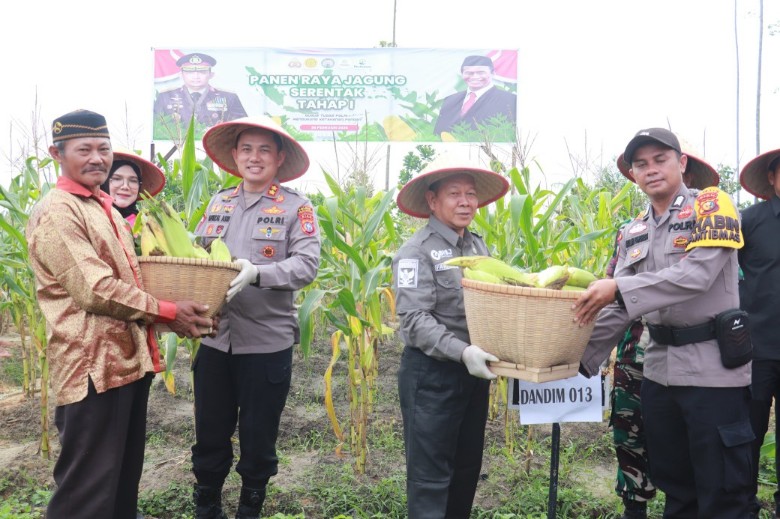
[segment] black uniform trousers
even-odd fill
[[[55,411],[55,423],[59,432],[61,450],[53,472],[57,487],[49,503],[46,515],[47,519],[94,519],[99,518],[136,519],[139,482],[142,474],[145,443],[147,407],[150,386],[154,375],[150,373],[138,381],[98,394],[90,379],[87,397],[78,402],[57,407]]]
[[[236,470],[242,477],[243,485],[255,489],[264,488],[270,477],[277,473],[278,461],[275,448],[281,416],[291,384],[292,347],[275,353],[234,355],[201,344],[193,363],[194,383],[196,442],[192,448],[193,471],[199,485],[221,487],[231,468],[233,459],[232,437],[238,424],[240,455]]]
[[[756,437],[752,451],[754,467],[753,484],[753,496],[757,494],[757,485],[760,457],[760,450],[769,427],[769,420],[773,398],[777,401],[780,396],[780,360],[752,360],[752,373],[750,413],[752,427]],[[774,492],[775,508],[775,513],[780,515],[780,487]],[[780,481],[780,449],[776,449],[775,457],[777,480]],[[775,410],[776,424],[780,424],[780,406],[776,405]],[[758,506],[756,498],[756,511],[757,513]]]
[[[406,347],[402,356],[398,377],[400,402],[403,419],[407,474],[407,497],[408,515],[409,519],[468,518],[471,510],[481,467],[489,396],[489,381],[471,376],[464,365],[456,362],[435,360],[416,348]]]
[[[750,501],[752,475],[751,446],[754,437],[749,420],[749,387],[664,386],[645,378],[642,385],[641,398],[652,481],[666,494],[665,519],[743,519],[750,516]]]

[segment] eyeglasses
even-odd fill
[[[113,186],[120,187],[126,183],[130,189],[137,189],[141,186],[138,178],[132,177],[128,178],[124,178],[116,176],[112,176],[109,181]]]

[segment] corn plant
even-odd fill
[[[8,189],[0,188],[0,206],[5,210],[0,213],[0,228],[3,232],[0,245],[0,288],[5,295],[4,306],[10,311],[22,341],[23,355],[23,392],[30,397],[36,392],[36,380],[40,375],[40,412],[41,434],[39,449],[40,454],[48,459],[50,455],[48,430],[49,426],[48,397],[49,379],[48,361],[46,353],[47,340],[45,320],[37,303],[35,279],[28,261],[28,249],[25,232],[30,210],[34,204],[51,186],[40,181],[40,172],[52,164],[51,158],[41,160],[36,157],[29,157],[19,175],[13,178]]]
[[[189,231],[193,232],[206,210],[213,192],[236,185],[240,182],[240,178],[221,171],[215,173],[211,159],[198,160],[196,156],[195,139],[195,125],[191,121],[181,146],[181,158],[168,162],[159,154],[158,161],[166,176],[166,185],[162,193],[158,196],[164,199],[179,212]],[[193,361],[200,344],[198,339],[181,339],[171,332],[163,336],[160,342],[161,354],[166,360],[166,369],[161,375],[169,392],[175,394],[175,384],[173,371],[179,346],[184,346]],[[140,217],[136,222],[136,228],[140,230],[144,220]]]
[[[331,176],[324,173],[333,196],[326,199],[317,211],[323,239],[320,268],[316,282],[308,289],[299,309],[301,333],[301,347],[306,355],[313,341],[314,319],[319,312],[336,328],[329,339],[332,352],[331,360],[324,376],[326,409],[335,434],[340,442],[338,452],[346,440],[333,403],[333,372],[343,352],[347,355],[347,371],[349,408],[349,445],[355,460],[355,471],[364,473],[367,454],[367,435],[378,370],[379,340],[394,331],[384,323],[385,315],[395,315],[394,297],[391,287],[391,257],[387,251],[397,247],[398,236],[390,214],[393,192],[380,192],[367,198],[365,188],[359,186],[344,191]]]

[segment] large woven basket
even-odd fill
[[[171,301],[178,301],[189,300],[208,305],[207,317],[211,317],[219,311],[224,303],[226,294],[230,283],[241,269],[237,263],[215,261],[204,259],[181,258],[164,256],[143,256],[138,258],[142,278],[145,290],[156,298]]]
[[[579,364],[593,329],[593,323],[583,327],[573,321],[572,303],[582,294],[578,292],[494,284],[462,278],[467,322],[472,343],[495,355],[501,362],[492,364],[491,369],[498,374],[539,382],[566,378],[576,375]]]

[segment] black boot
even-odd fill
[[[625,511],[621,519],[647,519],[647,501],[638,501],[629,499],[624,496],[623,501],[625,507]]]
[[[241,491],[239,504],[236,515],[236,519],[258,519],[263,505],[266,494],[266,488],[255,489],[246,487],[242,487]]]
[[[221,505],[221,488],[194,484],[193,499],[196,506],[195,515],[195,519],[227,519],[226,515],[223,511]]]

